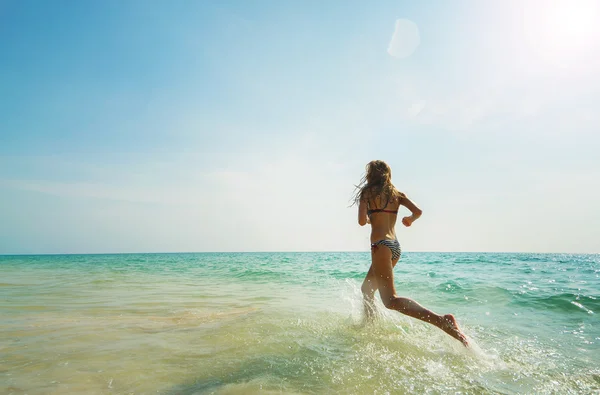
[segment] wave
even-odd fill
[[[570,293],[563,293],[549,296],[534,296],[530,294],[516,294],[515,297],[517,303],[523,306],[529,306],[566,312],[576,313],[578,312],[592,314],[596,312],[600,312],[600,300],[593,296],[587,296]]]

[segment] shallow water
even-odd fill
[[[360,284],[369,264],[369,253],[224,253],[220,254],[157,254],[0,257],[0,393],[15,394],[147,394],[233,394],[264,393],[316,394],[327,393],[537,393],[595,393],[600,391],[600,255],[522,254],[476,254],[406,253],[394,271],[398,294],[410,297],[438,313],[454,313],[473,344],[469,350],[436,328],[385,309],[379,301],[379,318],[371,323],[363,323]]]

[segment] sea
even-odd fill
[[[377,298],[377,316],[372,320],[364,319],[360,286],[370,264],[370,252],[279,253],[211,253],[0,256],[0,394],[506,394],[600,394],[600,255],[503,253],[443,253],[405,252],[393,273],[398,296],[409,297],[439,314],[453,313],[472,344],[468,349],[436,327],[387,309]]]

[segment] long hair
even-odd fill
[[[398,198],[405,197],[403,193],[397,190],[391,181],[391,168],[387,163],[381,160],[373,160],[366,165],[366,170],[365,174],[361,179],[359,184],[355,186],[355,192],[352,205],[359,204],[361,200],[365,199],[369,201],[374,200],[378,197],[387,203]]]

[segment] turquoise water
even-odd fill
[[[362,319],[360,284],[369,266],[369,253],[209,253],[205,254],[157,254],[0,257],[0,394],[221,394],[284,393],[289,394],[516,393],[600,393],[600,255],[452,253],[406,253],[394,271],[398,295],[411,297],[436,312],[454,313],[473,344],[468,350],[438,329],[379,306],[379,319],[367,324]]]

